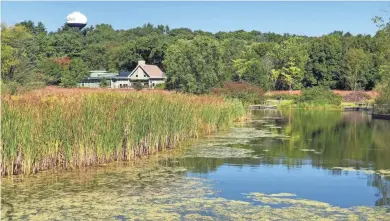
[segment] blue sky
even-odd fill
[[[248,31],[254,30],[265,32],[300,34],[312,36],[318,36],[329,33],[335,30],[349,31],[353,34],[374,34],[377,28],[370,19],[377,15],[386,15],[383,10],[390,10],[390,2],[6,2],[2,1],[1,18],[3,23],[12,24],[26,20],[31,20],[35,22],[42,21],[49,31],[54,31],[64,24],[67,15],[73,11],[80,11],[88,17],[88,26],[103,23],[111,24],[116,29],[127,29],[137,27],[147,23],[168,25],[172,28],[185,27],[195,30],[201,30],[213,32],[222,31],[232,31],[242,29]]]

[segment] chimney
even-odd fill
[[[138,60],[138,65],[145,66],[145,61],[141,60],[139,62]]]

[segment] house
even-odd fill
[[[106,71],[91,71],[89,72],[90,76],[84,79],[80,82],[78,84],[79,87],[83,87],[96,88],[100,87],[100,84],[103,79],[106,79],[107,81],[111,81],[110,80],[118,75],[117,73],[110,73]]]
[[[138,64],[133,71],[129,72],[120,72],[119,74],[113,73],[109,73],[105,71],[91,71],[90,76],[82,80],[79,84],[80,87],[99,87],[104,78],[108,82],[108,87],[113,88],[131,88],[137,83],[143,84],[142,85],[147,88],[154,88],[156,85],[164,83],[165,79],[166,79],[165,75],[159,67],[155,65],[149,65],[145,64],[145,61],[139,61]]]

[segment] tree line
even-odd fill
[[[87,27],[81,30],[64,25],[56,31],[48,33],[43,23],[39,22],[26,21],[10,26],[1,24],[1,60],[1,76],[4,83],[13,83],[23,85],[59,85],[71,87],[86,76],[89,70],[130,71],[137,65],[137,60],[145,60],[147,64],[155,64],[165,72],[167,77],[166,89],[176,89],[198,94],[208,92],[212,88],[219,87],[228,82],[246,82],[256,85],[264,90],[278,90],[299,89],[316,86],[324,86],[331,89],[350,90],[371,90],[381,82],[388,70],[390,46],[389,24],[377,17],[373,20],[379,24],[377,33],[373,36],[367,35],[353,35],[347,32],[337,31],[318,37],[312,37],[287,34],[264,33],[257,31],[248,31],[221,32],[213,33],[185,28],[170,29],[169,26],[146,24],[141,27],[124,30],[115,30],[110,24],[102,24]]]

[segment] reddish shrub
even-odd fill
[[[55,58],[53,59],[56,63],[62,67],[68,67],[70,63],[71,60],[70,57],[66,56],[65,57]]]
[[[259,88],[246,82],[242,83],[230,82],[232,83],[225,83],[223,87],[224,88],[215,88],[211,91],[214,93],[212,94],[225,96],[231,98],[237,98],[250,103],[260,103],[264,101],[264,97],[261,88]]]
[[[352,92],[351,92],[343,96],[343,100],[347,102],[361,102],[372,99],[371,98],[371,96],[363,92],[358,91]]]

